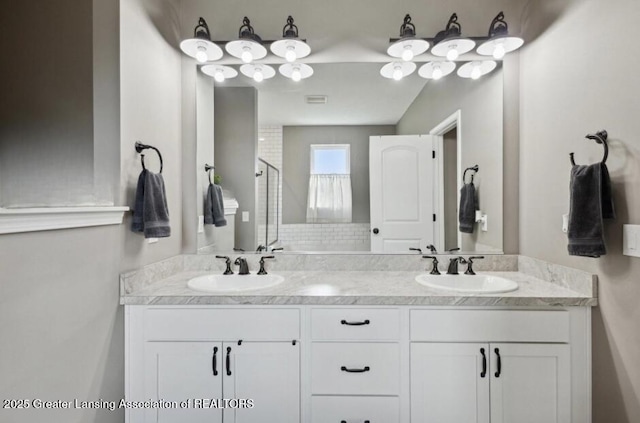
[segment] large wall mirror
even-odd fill
[[[478,80],[460,78],[454,73],[438,81],[425,80],[414,74],[398,82],[380,77],[381,63],[314,63],[314,76],[298,82],[279,76],[258,83],[242,76],[219,84],[200,72],[197,79],[198,191],[198,211],[202,212],[210,176],[204,170],[205,163],[214,165],[225,197],[227,226],[199,225],[198,251],[205,252],[253,251],[280,247],[286,252],[348,252],[407,253],[428,252],[431,244],[439,254],[456,248],[464,252],[503,253],[503,65]],[[467,186],[461,198],[461,188],[472,183],[475,189],[478,213],[463,213],[461,230],[460,204],[469,202]]]

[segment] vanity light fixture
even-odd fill
[[[239,38],[240,39],[228,42],[225,46],[226,51],[231,55],[242,60],[245,63],[251,63],[252,61],[261,59],[265,57],[267,53],[266,48],[262,45],[262,41],[261,37],[255,34],[254,30],[250,23],[250,20],[245,16],[243,19],[243,23],[239,30]]]
[[[496,61],[490,60],[486,60],[484,61],[475,61],[469,62],[465,64],[458,69],[457,74],[461,77],[466,78],[470,78],[475,80],[480,78],[480,77],[489,73],[495,69],[497,65]]]
[[[411,17],[408,13],[404,19],[403,23],[400,28],[400,39],[391,39],[392,44],[388,47],[387,52],[388,55],[395,58],[400,58],[404,61],[411,61],[415,57],[427,51],[430,45],[428,41],[416,37],[415,26],[411,21]]]
[[[268,65],[262,64],[245,64],[240,67],[240,72],[246,76],[253,79],[256,82],[261,82],[265,79],[269,79],[275,76],[275,72],[274,68]]]
[[[282,64],[279,68],[279,72],[284,76],[291,79],[296,82],[309,77],[313,75],[313,68],[307,64],[299,63],[288,63]]]
[[[198,62],[203,63],[220,59],[222,57],[223,53],[222,49],[217,45],[211,41],[210,32],[206,21],[200,16],[198,23],[194,29],[194,38],[183,40],[180,44],[180,49],[189,56],[195,58]]]
[[[457,21],[458,18],[456,13],[453,13],[450,18],[444,30],[437,33],[434,39],[435,44],[431,51],[435,56],[446,57],[448,61],[454,61],[461,55],[471,51],[475,46],[475,41],[461,36],[461,26]]]
[[[505,54],[518,49],[524,44],[524,40],[522,38],[508,35],[508,26],[505,20],[504,13],[501,11],[492,21],[488,33],[489,39],[481,44],[477,50],[478,55],[493,56],[494,59],[499,60],[503,58]]]
[[[423,78],[428,79],[438,80],[454,71],[456,65],[454,62],[446,61],[433,61],[422,65],[418,71],[419,76]]]
[[[298,35],[298,28],[294,23],[292,16],[288,16],[287,23],[283,28],[283,32],[282,39],[273,42],[270,47],[271,50],[274,55],[284,58],[287,62],[292,63],[298,59],[303,58],[309,55],[311,51],[310,46],[305,41],[300,39]]]
[[[416,68],[416,64],[412,62],[408,61],[397,61],[386,64],[381,68],[380,73],[383,77],[400,81],[400,80],[414,72]]]
[[[201,67],[201,71],[205,74],[214,78],[216,82],[222,83],[227,79],[231,79],[236,77],[239,73],[233,68],[228,66],[220,65],[206,65]]]

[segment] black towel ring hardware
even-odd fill
[[[603,157],[601,163],[605,164],[607,160],[609,151],[607,142],[608,134],[606,130],[602,130],[594,134],[588,134],[584,138],[593,140],[597,143],[603,145],[604,152]],[[575,166],[576,164],[574,158],[574,152],[570,152],[570,158],[571,164]]]
[[[205,164],[204,170],[208,173],[208,177],[210,184],[214,184],[214,183],[211,177],[211,171],[214,170],[215,170],[215,166],[210,166],[212,165]]]
[[[160,162],[160,169],[159,173],[162,173],[163,169],[163,161],[162,156],[159,150],[155,147],[150,145],[142,144],[141,142],[137,141],[136,141],[135,145],[135,149],[137,153],[141,154],[141,163],[144,170],[145,169],[146,171],[146,167],[144,161],[144,154],[142,154],[142,151],[146,149],[153,149],[158,155]]]
[[[479,167],[477,164],[473,166],[472,167],[466,168],[463,174],[463,184],[467,183],[466,182],[466,172],[470,170],[474,172],[471,175],[471,183],[473,183],[474,179],[474,175],[479,171]]]

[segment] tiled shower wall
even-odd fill
[[[370,224],[366,223],[336,224],[282,224],[282,174],[280,174],[278,208],[279,232],[279,244],[287,250],[292,251],[302,250],[307,251],[370,251]],[[259,126],[258,156],[273,165],[282,172],[283,142],[283,126],[267,125]],[[264,224],[259,224],[259,232],[264,234]],[[265,201],[264,194],[260,192],[258,201]]]

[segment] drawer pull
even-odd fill
[[[341,420],[341,422],[339,423],[347,423],[347,421],[345,420]],[[368,420],[364,420],[364,423],[370,423],[370,421]]]
[[[495,377],[498,378],[500,377],[501,371],[501,357],[499,352],[499,348],[495,348],[494,351],[497,357],[497,370],[495,373]]]
[[[345,320],[341,320],[341,324],[343,325],[354,326],[370,325],[370,320],[368,319],[365,320],[360,322],[349,322]]]
[[[342,365],[341,370],[342,371],[350,373],[363,373],[369,371],[370,371],[370,367],[368,366],[363,367],[365,368],[359,369],[350,369]]]
[[[212,363],[212,367],[213,375],[216,376],[218,375],[217,366],[217,357],[218,347],[214,347],[213,350]]]
[[[480,348],[480,351],[482,355],[482,371],[480,375],[481,378],[484,378],[486,376],[487,368],[487,361],[484,348]]]
[[[231,347],[227,347],[226,362],[226,372],[227,376],[231,376],[232,374],[230,367],[231,365],[230,357],[231,351]]]

